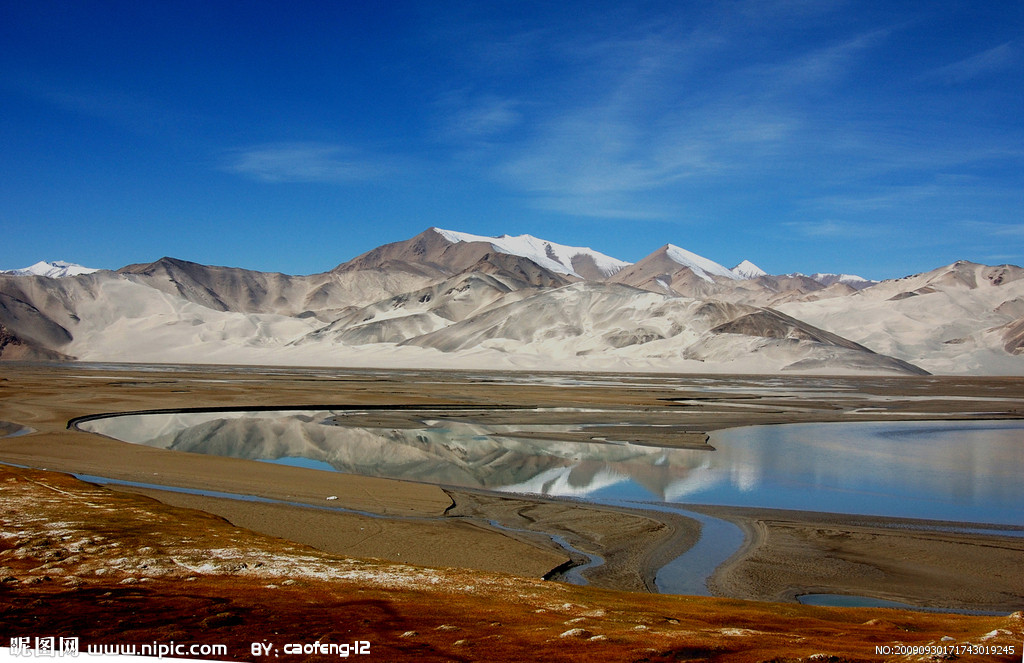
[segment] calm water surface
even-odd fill
[[[1024,422],[992,421],[957,422],[912,422],[809,424],[732,429],[712,434],[712,442],[718,449],[701,486],[687,486],[688,494],[673,496],[673,500],[715,504],[793,509],[1024,526],[1024,474]]]

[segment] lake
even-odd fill
[[[1004,526],[1024,526],[1024,421],[968,421],[801,424],[744,427],[712,432],[707,448],[674,449],[621,442],[581,442],[556,439],[560,436],[588,431],[587,412],[579,410],[576,423],[500,425],[473,422],[473,413],[462,413],[455,419],[433,418],[414,428],[348,426],[344,421],[359,410],[308,410],[302,411],[195,412],[123,415],[81,422],[78,427],[128,442],[173,450],[265,461],[309,468],[503,492],[574,498],[597,503],[675,511],[702,523],[699,543],[657,571],[656,586],[663,593],[707,595],[706,579],[742,545],[745,536],[735,524],[686,509],[686,505],[722,505],[936,520],[927,527],[1023,535]],[[808,599],[835,605],[853,599],[822,595]],[[584,583],[579,569],[566,580]],[[612,437],[603,423],[601,437]]]
[[[720,505],[886,516],[996,525],[1024,526],[1024,421],[877,422],[774,425],[728,429],[711,433],[709,449],[672,449],[625,443],[576,442],[532,437],[587,430],[586,412],[575,425],[497,425],[439,419],[426,420],[421,428],[368,428],[342,425],[346,411],[316,411],[226,412],[126,415],[83,422],[80,428],[129,442],[168,449],[294,464],[327,470],[505,492],[579,498],[604,503],[646,503]]]

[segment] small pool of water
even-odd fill
[[[798,602],[805,605],[833,607],[872,607],[887,608],[912,609],[916,607],[909,604],[866,596],[820,593],[822,594],[805,594],[797,597]]]
[[[10,422],[0,421],[0,439],[7,438],[17,437],[35,432],[35,429]]]
[[[866,596],[841,594],[817,593],[797,596],[797,600],[800,604],[825,607],[864,607],[887,608],[958,614],[1004,616],[1006,611],[998,611],[960,610],[955,609],[923,607],[905,603]]]

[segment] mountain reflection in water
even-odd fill
[[[666,501],[671,490],[707,464],[707,451],[677,450],[623,443],[583,442],[517,438],[509,434],[513,431],[536,434],[541,429],[553,436],[579,428],[571,425],[515,426],[480,425],[461,421],[436,421],[417,429],[350,427],[330,423],[338,413],[329,411],[292,412],[195,413],[128,415],[83,423],[81,428],[129,442],[172,450],[258,460],[273,460],[302,457],[328,464],[340,472],[501,491],[584,497],[609,487],[629,483],[642,490],[648,500]]]
[[[1024,482],[1018,481],[1024,467],[1024,422],[902,422],[763,426],[717,431],[711,438],[713,449],[671,449],[632,444],[557,440],[560,434],[585,432],[587,424],[498,425],[431,418],[420,428],[378,428],[335,425],[335,418],[345,413],[325,411],[236,412],[128,415],[85,422],[80,427],[129,442],[175,450],[259,460],[304,458],[324,463],[340,472],[500,491],[574,497],[606,502],[659,502],[762,507],[1024,526]],[[554,439],[534,439],[541,434]]]

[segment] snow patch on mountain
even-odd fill
[[[714,282],[710,275],[719,276],[734,280],[741,278],[727,268],[709,259],[669,243],[666,247],[666,255],[673,261],[692,270],[697,276],[707,281]]]
[[[741,279],[753,279],[762,276],[766,276],[767,272],[748,260],[744,260],[730,270],[735,276]]]
[[[600,273],[606,277],[614,274],[633,263],[622,261],[586,247],[574,247],[559,244],[525,234],[517,236],[503,235],[497,238],[435,228],[436,232],[452,243],[467,242],[487,242],[498,252],[524,257],[553,272],[583,278],[573,267],[573,259],[579,256],[586,256],[592,258]]]
[[[77,264],[59,261],[40,261],[26,268],[7,270],[0,270],[0,273],[24,276],[40,276],[54,278],[61,278],[93,273],[100,270],[86,267]]]
[[[797,277],[808,278],[817,282],[827,287],[839,283],[847,285],[858,290],[880,283],[878,281],[868,279],[855,275],[831,273],[816,273],[809,275],[798,272],[794,272],[785,275],[789,277]]]

